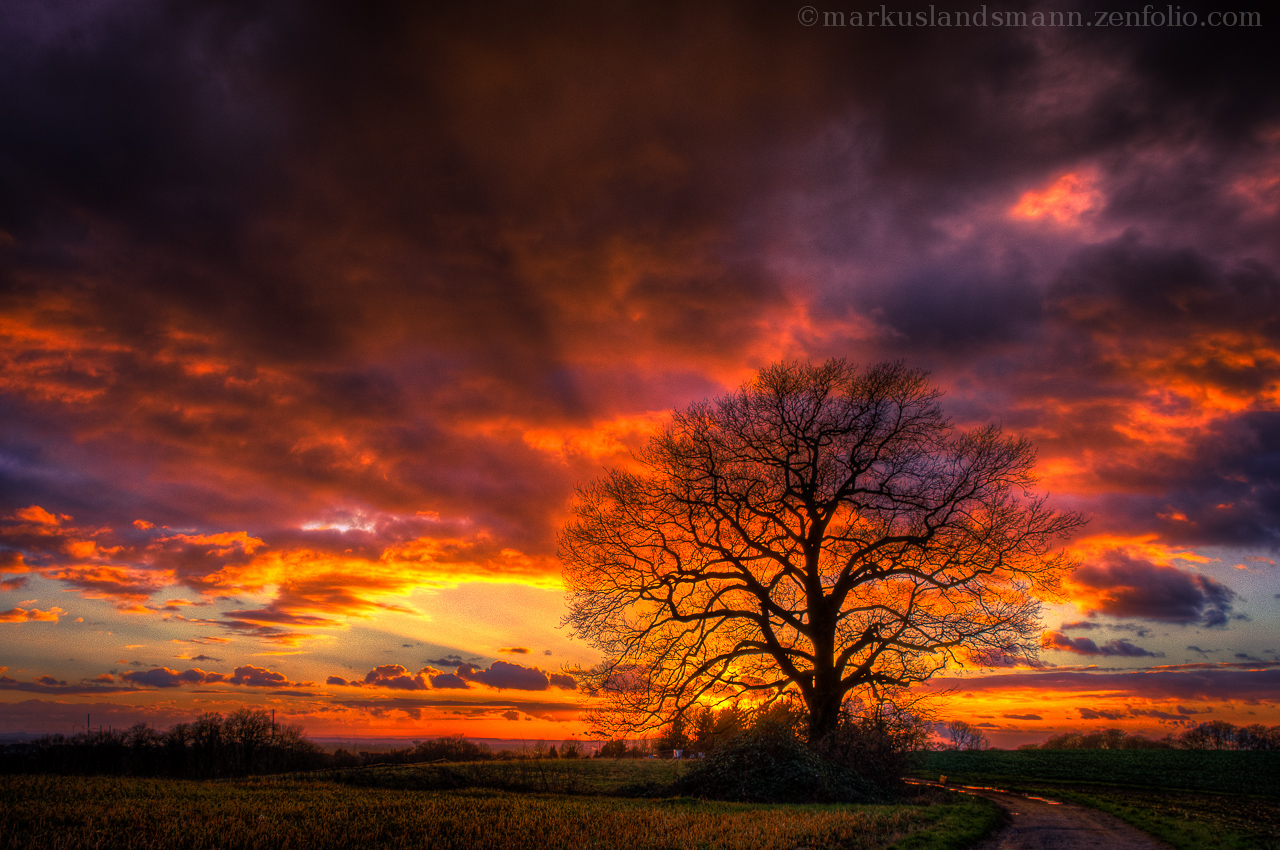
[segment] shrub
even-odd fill
[[[901,709],[887,701],[874,704],[852,701],[845,705],[836,731],[818,744],[817,749],[825,759],[855,772],[872,783],[884,788],[900,787],[902,775],[907,771],[910,753],[926,748],[930,735],[931,725],[915,705],[916,711]]]
[[[884,800],[888,795],[875,785],[849,768],[824,760],[783,728],[765,725],[754,728],[721,745],[702,763],[668,787],[667,792],[710,799],[747,802],[800,803],[832,802],[863,803]]]

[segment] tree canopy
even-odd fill
[[[602,729],[636,731],[656,728],[696,706],[755,696],[762,702],[797,693],[808,709],[811,742],[834,731],[843,702],[856,691],[879,694],[926,680],[951,662],[1035,655],[1041,596],[1053,593],[1070,561],[1053,547],[1083,521],[1078,515],[1051,510],[1034,491],[1034,450],[1027,440],[1005,437],[996,425],[958,432],[944,415],[924,373],[894,362],[860,370],[839,359],[820,365],[785,363],[769,366],[738,391],[675,413],[671,424],[636,455],[634,469],[616,469],[580,490],[559,542],[570,603],[565,623],[606,656],[602,665],[579,674],[605,698],[594,716]]]

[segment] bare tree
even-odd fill
[[[944,724],[943,728],[952,748],[958,750],[979,750],[986,749],[987,743],[985,735],[981,730],[965,721],[954,720]]]
[[[783,363],[766,368],[742,390],[675,414],[672,424],[637,455],[638,469],[617,470],[581,489],[559,542],[571,609],[564,622],[607,657],[602,666],[578,673],[606,699],[594,717],[603,731],[652,730],[699,705],[729,703],[743,696],[767,703],[789,689],[799,693],[808,709],[811,742],[835,730],[845,697],[861,688],[881,692],[920,682],[963,656],[1035,655],[1039,605],[1032,592],[1052,592],[1070,561],[1050,549],[1082,522],[1078,515],[1055,512],[1032,492],[1034,451],[1025,440],[1005,438],[994,425],[958,434],[944,416],[923,373],[893,363],[860,371],[836,359],[819,366]]]

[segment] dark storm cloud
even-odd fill
[[[233,675],[226,679],[230,684],[251,687],[279,688],[304,683],[292,683],[281,673],[252,665],[242,665],[234,669]]]
[[[788,160],[784,152],[842,122],[855,122],[871,178],[856,204],[871,211],[891,197],[905,198],[892,227],[903,233],[967,197],[977,184],[1022,180],[1131,137],[1146,137],[1174,114],[1141,106],[1134,90],[1172,98],[1166,66],[1135,46],[1108,55],[1121,72],[1109,88],[1071,75],[1088,61],[1022,33],[832,32],[805,30],[774,7],[606,11],[585,3],[555,11],[434,11],[399,4],[372,10],[281,3],[249,10],[163,4],[144,10],[83,8],[75,14],[96,34],[90,50],[74,40],[71,28],[32,5],[14,19],[14,32],[40,35],[6,60],[32,85],[4,90],[24,117],[22,133],[1,139],[12,162],[32,162],[13,204],[50,222],[87,210],[78,233],[12,228],[20,249],[55,248],[71,267],[95,268],[92,286],[60,273],[57,286],[87,297],[65,317],[75,326],[111,329],[89,346],[103,361],[66,377],[62,389],[102,393],[82,428],[120,430],[106,455],[130,455],[133,439],[174,470],[137,493],[114,492],[103,512],[149,501],[159,522],[243,522],[268,511],[302,515],[336,497],[398,511],[430,504],[549,550],[548,510],[578,475],[514,442],[463,437],[467,421],[501,415],[576,420],[610,400],[584,390],[583,356],[612,341],[674,363],[737,358],[785,296],[759,271],[760,205],[804,185],[830,183],[837,160]],[[1030,334],[1044,312],[1025,260],[992,272],[979,250],[970,264],[909,265],[872,307],[914,346],[952,352]],[[128,456],[113,470],[101,451],[82,467],[103,481],[127,482]],[[14,292],[25,305],[51,277],[24,253],[29,272]],[[1050,76],[1080,96],[1053,111],[1038,103]],[[63,505],[92,488],[47,483],[40,488]],[[874,238],[835,214],[841,245]],[[613,385],[654,386],[621,362]],[[1180,94],[1185,107],[1222,94],[1211,86]],[[1259,84],[1237,130],[1268,103]],[[189,504],[207,505],[203,516],[181,515]],[[256,483],[231,494],[230,478]],[[279,409],[268,427],[258,413]],[[909,253],[912,235],[891,250]]]
[[[243,665],[235,668],[233,673],[229,675],[194,668],[181,672],[164,667],[158,667],[145,671],[127,671],[121,675],[121,679],[132,684],[155,688],[170,688],[182,686],[217,684],[223,683],[245,687],[279,689],[309,683],[292,683],[281,673],[253,665]]]
[[[657,340],[701,348],[743,328],[737,319],[777,299],[769,284],[731,257],[753,254],[733,232],[763,151],[809,135],[846,109],[862,113],[878,137],[876,171],[886,180],[942,186],[1034,170],[1113,140],[1100,130],[1152,133],[1153,127],[1092,113],[1101,99],[1120,111],[1142,100],[1102,91],[1058,115],[1032,107],[1049,55],[1025,33],[834,33],[803,30],[777,9],[604,10],[578,3],[551,14],[514,7],[480,14],[457,9],[427,14],[408,5],[371,10],[278,4],[251,11],[170,6],[95,14],[96,50],[80,51],[55,27],[44,36],[54,49],[13,53],[14,64],[42,68],[47,87],[26,90],[22,103],[67,105],[59,122],[32,105],[27,125],[51,162],[36,174],[61,175],[89,208],[153,233],[157,219],[168,226],[150,239],[182,242],[216,211],[229,223],[200,255],[200,272],[132,307],[140,332],[169,301],[266,354],[313,357],[350,349],[371,325],[486,357],[485,370],[526,381],[557,405],[580,406],[572,381],[556,377],[568,328],[558,325],[565,293],[599,304],[600,243],[620,234],[645,234],[674,260],[706,259],[684,278],[671,266],[635,279],[622,300],[647,316]],[[977,282],[934,281],[957,295],[931,319],[898,313],[926,338],[955,342],[955,333],[986,333],[990,318],[1036,310],[1017,282],[1001,297]],[[305,248],[280,257],[279,238],[299,239],[298,226],[262,236],[254,222],[274,215],[288,215],[314,229],[352,234],[315,243],[326,259],[374,273],[359,285],[307,267]],[[78,157],[61,139],[104,140],[103,153]],[[309,211],[275,209],[272,191],[308,204]],[[14,161],[35,157],[36,144],[15,139]],[[677,245],[691,232],[708,247],[689,255]],[[528,246],[551,239],[570,249],[552,254]],[[622,318],[622,303],[589,320]],[[937,68],[965,66],[965,75],[938,75]],[[634,73],[659,63],[668,73]],[[975,91],[991,100],[975,110]]]
[[[1251,705],[1280,698],[1280,670],[1274,669],[1276,663],[1252,664],[1231,664],[1174,665],[1143,671],[1110,673],[1101,672],[1051,671],[966,677],[962,680],[933,680],[924,687],[939,690],[958,685],[965,691],[981,692],[1012,691],[1018,690],[1090,694],[1105,692],[1150,699],[1164,698],[1181,700],[1240,701]]]
[[[1089,485],[1097,491],[1098,531],[1158,530],[1164,540],[1189,545],[1270,545],[1276,542],[1280,519],[1280,430],[1273,406],[1280,365],[1280,280],[1271,264],[1246,256],[1226,261],[1212,257],[1208,249],[1155,247],[1133,233],[1078,251],[1045,296],[1044,357],[1011,378],[1010,389],[1027,415],[1026,424],[1048,435],[1041,452],[1076,457],[1090,452]]]
[[[487,670],[478,669],[470,665],[464,665],[458,668],[457,675],[465,680],[478,682],[495,688],[504,689],[508,688],[522,690],[546,690],[549,685],[548,677],[543,671],[503,661],[494,661]]]
[[[499,660],[494,662],[484,671],[469,665],[461,665],[456,672],[459,677],[468,681],[474,681],[499,689],[536,690],[544,690],[550,687],[572,690],[577,687],[573,678],[566,674],[547,673],[535,667],[529,667]]]
[[[576,681],[568,674],[548,673],[538,668],[497,660],[487,668],[479,668],[471,664],[459,664],[455,673],[445,673],[430,667],[424,668],[415,675],[399,664],[380,666],[369,672],[363,681],[349,680],[331,675],[326,682],[331,685],[353,687],[365,686],[403,690],[468,689],[470,682],[501,690],[506,689],[537,691],[552,689],[576,690]]]
[[[162,4],[144,9],[83,9],[92,43],[76,42],[75,29],[51,16],[17,15],[6,99],[22,117],[3,143],[27,191],[5,193],[27,218],[67,219],[75,208],[87,211],[73,234],[9,226],[21,242],[113,266],[119,237],[144,249],[127,275],[102,280],[91,291],[94,309],[136,346],[164,331],[176,308],[194,329],[230,338],[271,362],[319,361],[357,352],[374,329],[388,340],[426,341],[460,355],[440,365],[485,376],[525,405],[579,412],[584,402],[560,364],[565,328],[555,327],[567,297],[582,297],[617,318],[596,276],[612,261],[600,244],[623,233],[664,235],[654,246],[664,272],[638,275],[625,298],[647,315],[657,339],[703,348],[774,298],[770,285],[746,267],[722,268],[723,213],[741,194],[742,153],[724,156],[761,129],[760,109],[786,131],[805,103],[736,44],[708,41],[699,55],[683,52],[697,25],[728,25],[745,41],[760,40],[762,25],[687,14],[607,13],[585,4],[573,12],[428,10],[407,5],[371,10],[280,3],[251,10]],[[667,80],[632,73],[659,33],[671,39],[674,65]],[[374,389],[376,405],[395,404],[398,387],[388,382]],[[319,375],[316,389],[353,389]],[[38,50],[22,38],[42,27]],[[680,275],[678,265],[690,260],[701,271]],[[563,244],[549,255],[538,243]],[[372,389],[357,375],[356,391]]]
[[[476,717],[506,710],[517,710],[529,715],[559,719],[570,719],[578,710],[576,705],[544,701],[506,700],[487,700],[469,701],[458,699],[436,699],[404,697],[375,700],[336,700],[338,705],[362,709],[378,715],[393,711],[401,711],[416,717],[421,717],[421,712],[430,709],[437,709],[446,714],[454,714],[465,717]]]
[[[1096,719],[1117,720],[1129,716],[1127,711],[1098,710],[1087,708],[1080,708],[1079,712],[1081,719]]]
[[[94,682],[71,684],[47,675],[41,676],[30,682],[23,682],[0,673],[0,690],[52,694],[58,693],[71,695],[90,694],[112,694],[134,692],[137,688],[114,686],[105,682]]]
[[[1182,110],[1191,108],[1198,124],[1219,143],[1230,143],[1247,137],[1254,127],[1273,118],[1280,107],[1280,97],[1272,83],[1276,71],[1255,48],[1261,47],[1266,38],[1258,27],[1247,33],[1204,27],[1151,27],[1134,39],[1122,30],[1077,31],[1067,36],[1095,45],[1101,52],[1120,51],[1128,57],[1127,64],[1142,87],[1144,96],[1142,104],[1129,104],[1124,108],[1145,113],[1153,121],[1166,122],[1180,119]],[[1236,8],[1242,10],[1263,8],[1261,4],[1245,3]]]
[[[1071,638],[1060,632],[1046,631],[1041,635],[1041,648],[1062,651],[1083,655],[1092,655],[1108,657],[1163,657],[1164,653],[1155,653],[1135,645],[1126,640],[1116,639],[1107,642],[1100,646],[1088,638]]]
[[[448,673],[441,673],[430,678],[431,686],[436,689],[458,689],[462,690],[469,689],[468,681],[456,674]]]
[[[1273,270],[1255,262],[1225,271],[1198,250],[1145,246],[1134,233],[1082,251],[1073,259],[1047,297],[1053,317],[1096,335],[1095,340],[1114,339],[1135,347],[1153,343],[1152,334],[1171,342],[1183,337],[1221,330],[1257,331],[1265,343],[1280,342],[1280,284]],[[1171,370],[1229,388],[1264,389],[1269,372],[1260,372],[1256,363],[1231,364],[1220,362],[1173,361],[1167,365]]]
[[[1188,573],[1171,566],[1163,566],[1118,552],[1110,552],[1078,567],[1068,580],[1079,604],[1110,615],[1209,627],[1224,627],[1233,615],[1233,601],[1238,597],[1230,588],[1205,575]],[[1092,642],[1080,637],[1077,641]]]
[[[21,237],[59,222],[56,217],[71,208],[107,211],[176,238],[225,236],[217,230],[262,175],[263,152],[273,133],[270,111],[240,75],[248,68],[223,65],[219,57],[252,61],[258,39],[268,34],[231,8],[168,3],[123,8],[85,2],[64,4],[56,9],[34,1],[11,5],[4,30],[0,30],[1,98],[10,116],[0,140],[7,154],[0,175],[6,190],[0,210],[0,226]],[[212,229],[200,233],[175,227],[195,220]]]
[[[455,654],[451,654],[437,659],[428,659],[426,663],[443,667],[457,667],[462,665],[467,662],[460,656]]]
[[[220,683],[227,679],[223,674],[206,672],[197,668],[189,669],[181,672],[164,667],[158,667],[145,671],[127,671],[121,675],[122,680],[137,685],[154,688],[174,688],[184,685],[194,685]]]

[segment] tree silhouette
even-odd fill
[[[964,721],[954,720],[945,724],[943,728],[952,749],[961,750],[977,750],[986,749],[987,745],[986,737],[982,730]]]
[[[1033,593],[1052,593],[1070,561],[1050,549],[1082,522],[1078,515],[1053,511],[1033,492],[1034,449],[1024,440],[1007,438],[994,426],[958,433],[944,416],[923,372],[885,363],[862,371],[835,359],[819,366],[786,363],[770,366],[736,393],[690,406],[636,456],[636,469],[616,469],[581,490],[559,539],[570,608],[564,622],[607,657],[600,666],[577,673],[605,698],[593,716],[602,731],[653,730],[701,704],[727,704],[744,697],[765,702],[797,691],[808,710],[810,741],[816,744],[836,728],[844,699],[862,688],[882,693],[923,681],[957,659],[1034,655],[1040,605]]]

